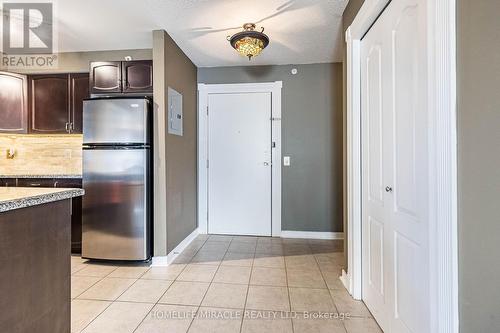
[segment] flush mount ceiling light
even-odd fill
[[[264,29],[263,26],[261,31],[255,31],[256,25],[253,23],[247,23],[242,26],[244,30],[233,35],[227,37],[227,39],[235,50],[242,55],[248,57],[249,61],[254,57],[259,55],[265,47],[269,44],[269,40],[268,36],[263,33]]]

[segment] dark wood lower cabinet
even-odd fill
[[[76,197],[72,199],[71,233],[71,252],[75,254],[81,254],[82,230],[82,197]],[[55,187],[66,188],[82,188],[82,179],[56,179]]]
[[[37,187],[47,187],[70,188],[82,188],[82,180],[74,178],[18,178],[16,183],[16,178],[2,178],[0,181],[1,186]],[[82,197],[74,197],[72,201],[71,230],[71,252],[75,254],[81,254],[82,228]]]
[[[17,181],[17,186],[20,187],[55,187],[55,180],[51,178],[18,178]]]
[[[0,213],[0,332],[19,333],[70,333],[70,269],[70,211],[71,201],[67,199],[50,203]]]
[[[82,197],[73,198],[72,203],[72,208],[71,229],[71,253],[76,254],[81,254],[82,250]]]
[[[15,187],[17,186],[17,182],[16,178],[0,178],[0,186],[3,187]]]

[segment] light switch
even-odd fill
[[[283,161],[284,166],[290,166],[290,156],[284,156]]]

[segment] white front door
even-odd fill
[[[385,332],[403,332],[424,333],[430,331],[429,246],[428,206],[429,190],[428,159],[429,155],[428,138],[427,71],[426,0],[393,0],[385,10],[361,42],[362,150],[362,172],[363,292],[363,300]]]
[[[220,234],[251,235],[271,236],[271,170],[271,146],[272,142],[271,123],[271,93],[223,93],[221,94],[209,94],[208,101],[208,233]]]

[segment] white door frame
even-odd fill
[[[430,270],[430,286],[431,326],[433,333],[458,333],[458,259],[457,232],[457,144],[456,121],[456,45],[455,0],[428,0],[429,36],[428,60],[429,124],[429,188]],[[361,161],[361,81],[360,45],[362,38],[391,0],[366,0],[353,22],[346,32],[347,52],[347,230],[348,272],[344,271],[341,278],[349,292],[355,299],[362,299],[362,280]]]
[[[272,107],[272,140],[275,144],[275,148],[272,149],[272,214],[271,218],[272,224],[272,237],[280,237],[281,233],[281,122],[281,97],[282,81],[276,81],[267,83],[246,83],[224,84],[198,84],[198,98],[199,102],[198,109],[198,229],[200,233],[204,234],[208,233],[208,153],[208,94],[248,93],[253,93],[266,92],[271,93]]]

